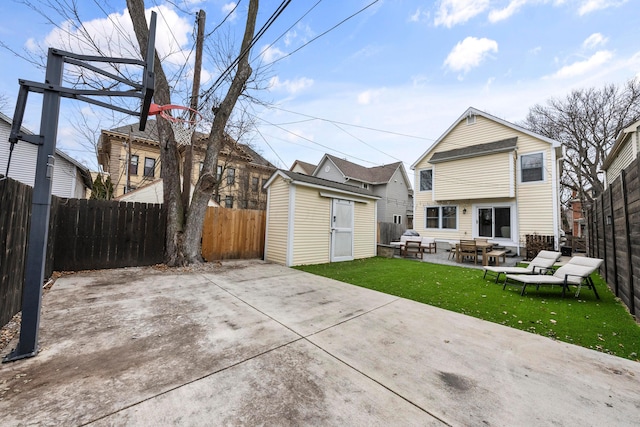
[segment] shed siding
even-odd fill
[[[282,178],[278,177],[274,181],[269,188],[269,204],[265,256],[265,260],[285,265],[287,264],[287,258],[288,236],[289,232],[288,228],[289,220],[289,186]]]
[[[377,226],[376,221],[376,203],[372,201],[368,203],[355,203],[354,210],[354,258],[357,259],[373,257],[376,253],[376,230]]]
[[[609,184],[613,183],[623,170],[633,162],[634,158],[633,142],[632,139],[628,139],[625,145],[621,149],[618,153],[617,157],[613,161],[606,172],[606,177]]]
[[[330,261],[331,198],[320,197],[318,189],[301,186],[296,186],[296,190],[294,219],[293,256],[292,265],[317,264],[326,263]]]

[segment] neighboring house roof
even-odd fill
[[[108,130],[103,130],[103,134],[124,138],[131,136],[134,141],[157,144],[159,140],[159,134],[156,120],[148,120],[146,126],[145,131],[140,131],[137,123],[118,127]],[[246,157],[248,162],[258,165],[276,169],[274,165],[264,158],[251,147],[248,144],[236,143],[235,150],[241,155]],[[197,131],[196,136],[197,145],[204,149],[208,135]],[[101,134],[99,144],[102,148],[102,136]],[[230,136],[228,142],[235,142]]]
[[[505,126],[533,137],[539,140],[549,143],[552,147],[557,148],[561,147],[561,143],[555,140],[528,130],[522,127],[509,122],[472,107],[470,107],[424,152],[411,166],[411,169],[415,169],[418,164],[431,153],[432,153],[439,143],[444,140],[447,136],[461,121],[466,119],[471,116],[480,116]],[[496,141],[494,144],[503,141]]]
[[[474,157],[484,155],[510,151],[515,150],[517,145],[517,137],[506,139],[494,142],[474,145],[457,149],[434,153],[428,163],[437,163],[446,161],[455,160]]]
[[[389,182],[396,171],[403,164],[400,162],[368,168],[334,156],[329,154],[325,154],[314,171],[314,175],[318,172],[318,168],[323,164],[325,159],[329,159],[347,179],[351,179],[370,184],[385,184]],[[405,180],[409,183],[408,178],[405,173]]]
[[[638,132],[640,129],[640,120],[638,120],[623,129],[618,135],[611,149],[606,157],[603,162],[602,169],[606,171],[611,165],[618,155],[620,151],[625,145],[626,142],[633,132]]]
[[[380,197],[374,195],[371,190],[357,187],[350,185],[324,179],[309,175],[302,174],[290,171],[278,169],[271,177],[264,186],[266,188],[271,185],[274,179],[279,176],[292,181],[293,183],[315,187],[329,188],[338,192],[353,195],[358,195],[373,199],[379,199]]]
[[[63,158],[74,165],[79,171],[84,185],[91,190],[92,187],[92,181],[91,174],[88,168],[59,149],[56,148],[55,154]],[[13,120],[2,112],[0,112],[0,119],[4,120],[11,127],[13,123]],[[35,134],[23,126],[21,126],[21,131],[26,134],[33,135]]]
[[[295,160],[289,170],[293,171],[296,166],[296,165],[302,169],[307,175],[312,175],[315,170],[317,166],[317,165],[309,163],[299,160]]]

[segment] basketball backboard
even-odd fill
[[[149,33],[147,49],[143,74],[142,90],[143,94],[140,116],[139,130],[144,131],[145,129],[150,107],[154,92],[155,80],[154,66],[155,56],[155,46],[156,24],[157,17],[156,12],[152,12],[151,15],[149,27]]]

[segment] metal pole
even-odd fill
[[[4,358],[3,362],[12,361],[35,356],[38,350],[38,333],[46,257],[49,223],[54,156],[56,144],[60,105],[60,95],[58,91],[53,89],[61,86],[64,62],[63,57],[55,53],[53,49],[49,49],[48,54],[45,83],[50,87],[43,92],[43,106],[41,116],[40,134],[43,142],[38,148],[35,180],[33,193],[31,219],[25,268],[25,281],[23,291],[21,327],[18,346]]]

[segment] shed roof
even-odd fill
[[[294,184],[298,184],[315,187],[329,189],[343,193],[361,196],[372,199],[377,199],[381,198],[373,194],[371,190],[357,187],[350,185],[324,179],[309,175],[302,174],[286,170],[278,169],[272,176],[265,185],[266,188],[271,185],[276,176],[281,176],[290,179]]]

